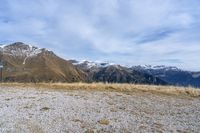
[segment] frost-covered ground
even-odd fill
[[[60,132],[58,133],[72,132],[76,133],[81,132],[122,132],[126,133],[131,132],[200,132],[200,98],[193,98],[189,97],[154,94],[147,92],[141,92],[127,93],[106,91],[76,90],[72,91],[68,90],[35,89],[31,88],[24,89],[18,88],[0,87],[0,132],[18,133],[53,133]]]

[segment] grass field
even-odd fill
[[[196,88],[188,87],[184,87],[168,86],[164,86],[146,85],[126,84],[114,84],[106,83],[108,84],[102,83],[2,83],[0,84],[1,86],[14,87],[26,88],[29,87],[40,88],[57,89],[76,90],[95,90],[102,91],[100,90],[106,91],[104,90],[111,91],[130,92],[140,91],[145,92],[157,93],[173,95],[182,95],[194,97],[200,97],[200,89]]]

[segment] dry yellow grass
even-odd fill
[[[102,119],[97,122],[103,125],[109,125],[109,120],[105,119]]]
[[[190,87],[184,87],[168,86],[164,86],[146,85],[126,84],[113,84],[95,83],[0,83],[0,86],[15,87],[20,87],[25,88],[29,87],[40,88],[59,89],[78,90],[97,90],[101,91],[101,90],[105,91],[106,90],[111,91],[130,92],[140,92],[138,91],[145,92],[158,93],[174,95],[183,95],[195,97],[200,97],[200,89],[198,89]]]

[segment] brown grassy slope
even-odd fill
[[[60,58],[51,52],[49,51],[45,51],[40,54],[39,55],[27,58],[26,62],[27,63],[23,64],[24,58],[16,57],[8,55],[4,55],[3,57],[5,62],[6,62],[6,70],[4,70],[4,79],[5,81],[24,82],[47,82],[51,81],[56,82],[65,82],[84,81],[86,78],[86,74],[72,65],[72,64]]]
[[[189,87],[184,87],[166,86],[162,86],[148,85],[144,85],[126,84],[113,84],[95,83],[53,83],[35,83],[37,84],[31,83],[24,84],[22,83],[1,83],[0,85],[2,86],[17,87],[28,88],[26,87],[43,88],[58,89],[77,90],[81,89],[82,90],[95,90],[102,91],[100,90],[106,91],[104,90],[110,91],[129,92],[146,92],[162,94],[177,95],[188,96],[195,97],[199,97],[200,99],[200,89],[197,89]]]

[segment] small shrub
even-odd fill
[[[94,133],[94,130],[93,129],[89,129],[84,133]]]
[[[105,119],[102,119],[97,122],[103,125],[109,125],[109,120]]]
[[[49,107],[44,107],[39,110],[43,111],[46,111],[50,109]]]

